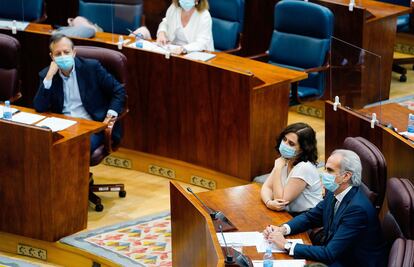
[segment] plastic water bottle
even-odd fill
[[[143,38],[144,36],[140,33],[136,34],[135,33],[135,38],[136,36],[135,41],[136,41],[135,44],[137,48],[143,48],[143,41],[141,41],[145,38]]]
[[[271,243],[269,243],[266,248],[266,251],[263,257],[263,267],[273,267],[273,262],[272,247]]]
[[[408,123],[407,132],[409,133],[413,133],[414,135],[414,114],[412,114],[410,113],[408,117]]]
[[[8,101],[5,101],[5,105],[3,109],[3,117],[4,119],[11,120],[12,118],[12,113],[10,105],[10,101],[6,100]]]

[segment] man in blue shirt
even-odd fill
[[[34,99],[34,108],[39,112],[44,112],[49,111],[62,114],[69,116],[91,120],[108,122],[122,112],[125,100],[125,89],[116,79],[103,68],[99,61],[92,59],[88,59],[76,57],[76,51],[71,40],[64,35],[60,34],[56,34],[51,36],[50,47],[50,56],[52,60],[49,67],[45,68],[39,73],[40,79],[40,85],[37,93]],[[104,142],[104,132],[95,134],[91,135],[91,153]],[[113,138],[114,142],[119,142],[121,137],[121,130],[120,126],[116,124],[113,133]]]
[[[264,234],[265,238],[274,243],[278,247],[285,250],[293,257],[322,262],[331,266],[386,266],[388,253],[386,249],[386,245],[382,238],[382,234],[378,218],[375,209],[361,188],[361,164],[359,156],[351,150],[335,150],[326,162],[326,171],[322,175],[322,183],[327,190],[325,199],[320,202],[316,207],[296,217],[279,227],[275,226],[270,226],[265,229]],[[310,229],[323,226],[325,239],[323,246],[316,246],[300,244],[293,244],[285,239],[284,235],[300,233]]]

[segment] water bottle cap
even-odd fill
[[[5,103],[5,105],[10,105],[10,101],[8,100],[6,100]]]

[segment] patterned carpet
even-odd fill
[[[414,111],[414,96],[412,96],[412,99],[403,101],[401,102],[399,102],[399,104],[409,109]]]
[[[63,238],[60,242],[71,245],[108,259],[124,266],[145,266],[152,267],[158,266],[163,267],[168,266],[172,266],[171,247],[171,231],[170,216],[168,212],[164,213],[137,219],[135,220],[82,233]]]
[[[0,256],[0,267],[38,267],[39,265],[35,264],[27,263],[29,262],[21,261],[16,259],[3,256]]]

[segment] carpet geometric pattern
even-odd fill
[[[28,262],[21,261],[16,259],[2,256],[0,256],[0,267],[39,267],[40,265],[28,263]]]
[[[106,227],[64,238],[60,242],[72,245],[109,259],[124,266],[144,266],[153,267],[158,266],[163,267],[172,266],[171,241],[171,226],[169,212],[138,219],[128,222]]]
[[[404,102],[399,102],[399,104],[409,109],[414,111],[414,99],[409,99],[411,100],[402,101]]]

